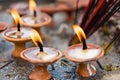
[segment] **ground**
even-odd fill
[[[78,63],[76,63],[72,62],[64,57],[64,56],[54,64],[54,66],[55,70],[52,69],[51,65],[48,66],[48,69],[51,74],[52,74],[52,79],[50,80],[120,80],[120,56],[119,43],[118,41],[118,45],[113,45],[112,47],[99,61],[105,69],[105,70],[100,69],[100,68],[95,61],[92,62],[95,66],[97,69],[97,74],[94,76],[87,78],[83,78],[78,75],[75,71],[78,65]],[[12,52],[14,48],[14,44],[5,40],[0,33],[0,80],[28,80],[28,75],[30,74],[34,67],[33,64],[32,64],[21,59],[15,59],[11,57]],[[44,42],[44,46],[53,47],[60,50],[64,54],[65,49],[68,47],[68,44],[74,33],[71,28],[71,24],[66,22],[65,24],[66,24],[70,27],[61,33],[58,34],[58,31],[59,27],[54,27],[50,28],[47,26],[43,27],[41,30],[45,37]],[[100,28],[100,29],[87,39],[87,43],[93,43],[98,45],[102,47],[104,47],[104,45],[109,43],[111,39],[112,32],[108,34],[110,35],[109,36],[104,34],[102,30],[102,28]],[[10,15],[11,14],[6,13],[4,9],[1,11],[0,12],[0,21],[3,21],[7,23],[9,28],[12,23],[12,19]],[[34,46],[34,45],[31,41],[26,44],[27,49],[28,48]],[[118,23],[115,27],[119,25],[120,23],[120,18],[118,18]],[[10,63],[7,65],[5,64]],[[4,3],[5,5],[5,2]],[[5,65],[7,66],[4,66]]]

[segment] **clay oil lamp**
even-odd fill
[[[34,29],[42,36],[41,31],[40,33],[40,28],[44,26],[49,24],[51,21],[51,17],[48,15],[44,13],[40,12],[39,11],[39,15],[37,12],[37,8],[36,4],[34,0],[29,0],[29,8],[32,14],[26,15],[22,17],[22,23],[25,27],[26,26],[30,27]]]
[[[20,15],[21,16],[25,15],[26,13],[27,15],[28,4],[25,2],[18,2],[16,3],[17,2],[13,3],[10,5],[10,9],[7,10],[8,13],[10,13],[10,10],[14,8],[16,8],[18,12]]]
[[[35,47],[29,48],[27,49],[22,52],[21,53],[21,58],[28,61],[29,62],[34,64],[34,68],[33,72],[29,75],[29,78],[32,80],[49,80],[51,78],[51,74],[48,72],[47,68],[48,64],[52,64],[58,60],[62,55],[62,53],[60,51],[53,48],[45,47],[43,47],[43,43],[42,40],[37,31],[33,30],[31,32],[31,37],[35,45],[39,47]]]
[[[68,0],[70,1],[66,0],[55,0],[57,1],[53,4],[42,6],[40,8],[41,11],[46,13],[53,14],[57,12],[65,11],[66,12],[70,12],[75,11],[76,7],[76,0]],[[87,7],[85,6],[87,5],[89,0],[85,0],[83,1],[82,1],[78,4],[79,8],[83,7]]]
[[[64,54],[66,58],[72,61],[79,63],[79,65],[77,69],[78,74],[83,77],[87,77],[94,76],[96,73],[96,68],[89,62],[94,61],[95,61],[102,57],[104,55],[104,51],[101,47],[94,44],[88,43],[86,45],[86,40],[85,42],[86,37],[82,29],[83,28],[81,28],[77,25],[73,25],[73,28],[77,35],[80,41],[82,41],[82,44],[76,44],[69,47],[65,50]]]
[[[13,50],[12,56],[16,58],[20,58],[20,52],[24,50],[25,48],[25,44],[26,42],[31,40],[31,38],[29,34],[30,34],[30,29],[26,28],[20,28],[20,21],[21,23],[20,17],[16,9],[12,9],[11,12],[11,14],[13,17],[17,26],[17,28],[10,28],[6,30],[2,33],[2,36],[7,40],[14,43],[15,45],[14,52]]]
[[[7,29],[7,24],[3,22],[0,22],[0,32],[5,31],[3,30]]]

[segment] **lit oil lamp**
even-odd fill
[[[29,33],[30,33],[30,29],[26,28],[20,28],[20,24],[21,20],[19,15],[16,9],[12,9],[11,12],[11,14],[13,17],[17,26],[17,28],[12,28],[5,30],[2,34],[3,37],[7,40],[14,43],[15,44],[15,48],[12,54],[12,56],[16,58],[20,58],[20,52],[24,50],[25,48],[25,44],[26,42],[31,40]]]
[[[40,27],[42,27],[49,24],[51,21],[51,17],[48,15],[44,13],[41,13],[41,11],[38,15],[37,11],[37,7],[36,4],[34,0],[29,0],[29,7],[32,14],[33,15],[26,15],[22,17],[22,23],[24,26],[28,26],[34,29],[42,36],[41,32],[40,31]]]
[[[64,53],[65,57],[70,60],[75,62],[79,63],[79,68],[78,66],[77,72],[78,72],[80,76],[84,77],[88,77],[92,76],[96,74],[96,69],[91,63],[90,65],[90,61],[95,61],[102,57],[104,54],[104,50],[100,47],[96,45],[88,43],[87,45],[85,40],[86,38],[86,37],[83,30],[77,25],[73,25],[73,28],[77,35],[79,39],[82,43],[83,44],[78,44],[68,47]]]
[[[51,78],[51,74],[47,71],[47,65],[50,64],[51,64],[58,60],[62,55],[62,53],[60,51],[53,48],[45,47],[43,47],[43,43],[42,40],[37,31],[33,30],[31,32],[31,37],[35,45],[39,47],[35,47],[29,48],[25,50],[21,53],[21,58],[25,60],[29,61],[29,62],[34,64],[34,70],[29,76],[30,79],[33,80],[49,80]]]

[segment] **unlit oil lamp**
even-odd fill
[[[30,33],[30,29],[26,28],[20,28],[20,21],[21,23],[20,17],[16,9],[12,9],[11,12],[12,15],[14,19],[17,26],[17,28],[10,28],[6,30],[2,33],[2,36],[7,40],[14,43],[15,44],[15,48],[12,54],[12,56],[16,58],[20,58],[20,52],[24,50],[25,48],[25,44],[26,42],[31,40]]]
[[[34,0],[29,0],[29,6],[30,10],[33,14],[31,16],[31,14],[23,16],[22,19],[22,23],[25,27],[26,26],[30,27],[34,29],[42,36],[41,31],[40,33],[40,28],[47,25],[51,22],[51,17],[50,16],[46,14],[41,12],[38,14],[37,13],[36,9],[37,10],[36,4]]]
[[[73,25],[73,28],[77,35],[80,41],[82,41],[83,44],[79,44],[73,45],[67,48],[64,53],[65,57],[70,60],[75,62],[79,63],[79,65],[77,69],[77,73],[78,72],[80,76],[84,77],[88,77],[93,76],[96,74],[96,68],[89,62],[94,61],[95,61],[102,57],[104,55],[104,51],[101,47],[90,43],[86,44],[86,40],[85,42],[86,37],[82,29],[83,28],[81,28],[77,25]]]
[[[49,80],[51,78],[51,74],[48,72],[47,67],[48,64],[52,64],[58,60],[62,55],[62,53],[60,51],[53,48],[45,47],[43,47],[43,43],[40,36],[39,35],[37,31],[33,30],[32,29],[31,37],[36,46],[37,46],[39,47],[35,47],[29,48],[25,50],[21,53],[21,58],[25,60],[29,61],[29,62],[34,64],[34,68],[33,72],[29,75],[29,78],[32,80]]]

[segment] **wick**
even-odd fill
[[[86,40],[84,38],[82,44],[83,42],[83,50],[86,50],[87,49]]]
[[[19,24],[18,22],[17,27],[18,32],[20,32],[20,22]]]
[[[35,9],[34,11],[34,17],[36,18],[37,17],[37,13]]]
[[[43,49],[43,45],[38,41],[37,42],[38,45],[41,53],[42,52],[45,51]]]
[[[35,9],[34,12],[34,22],[37,23],[37,13]]]

